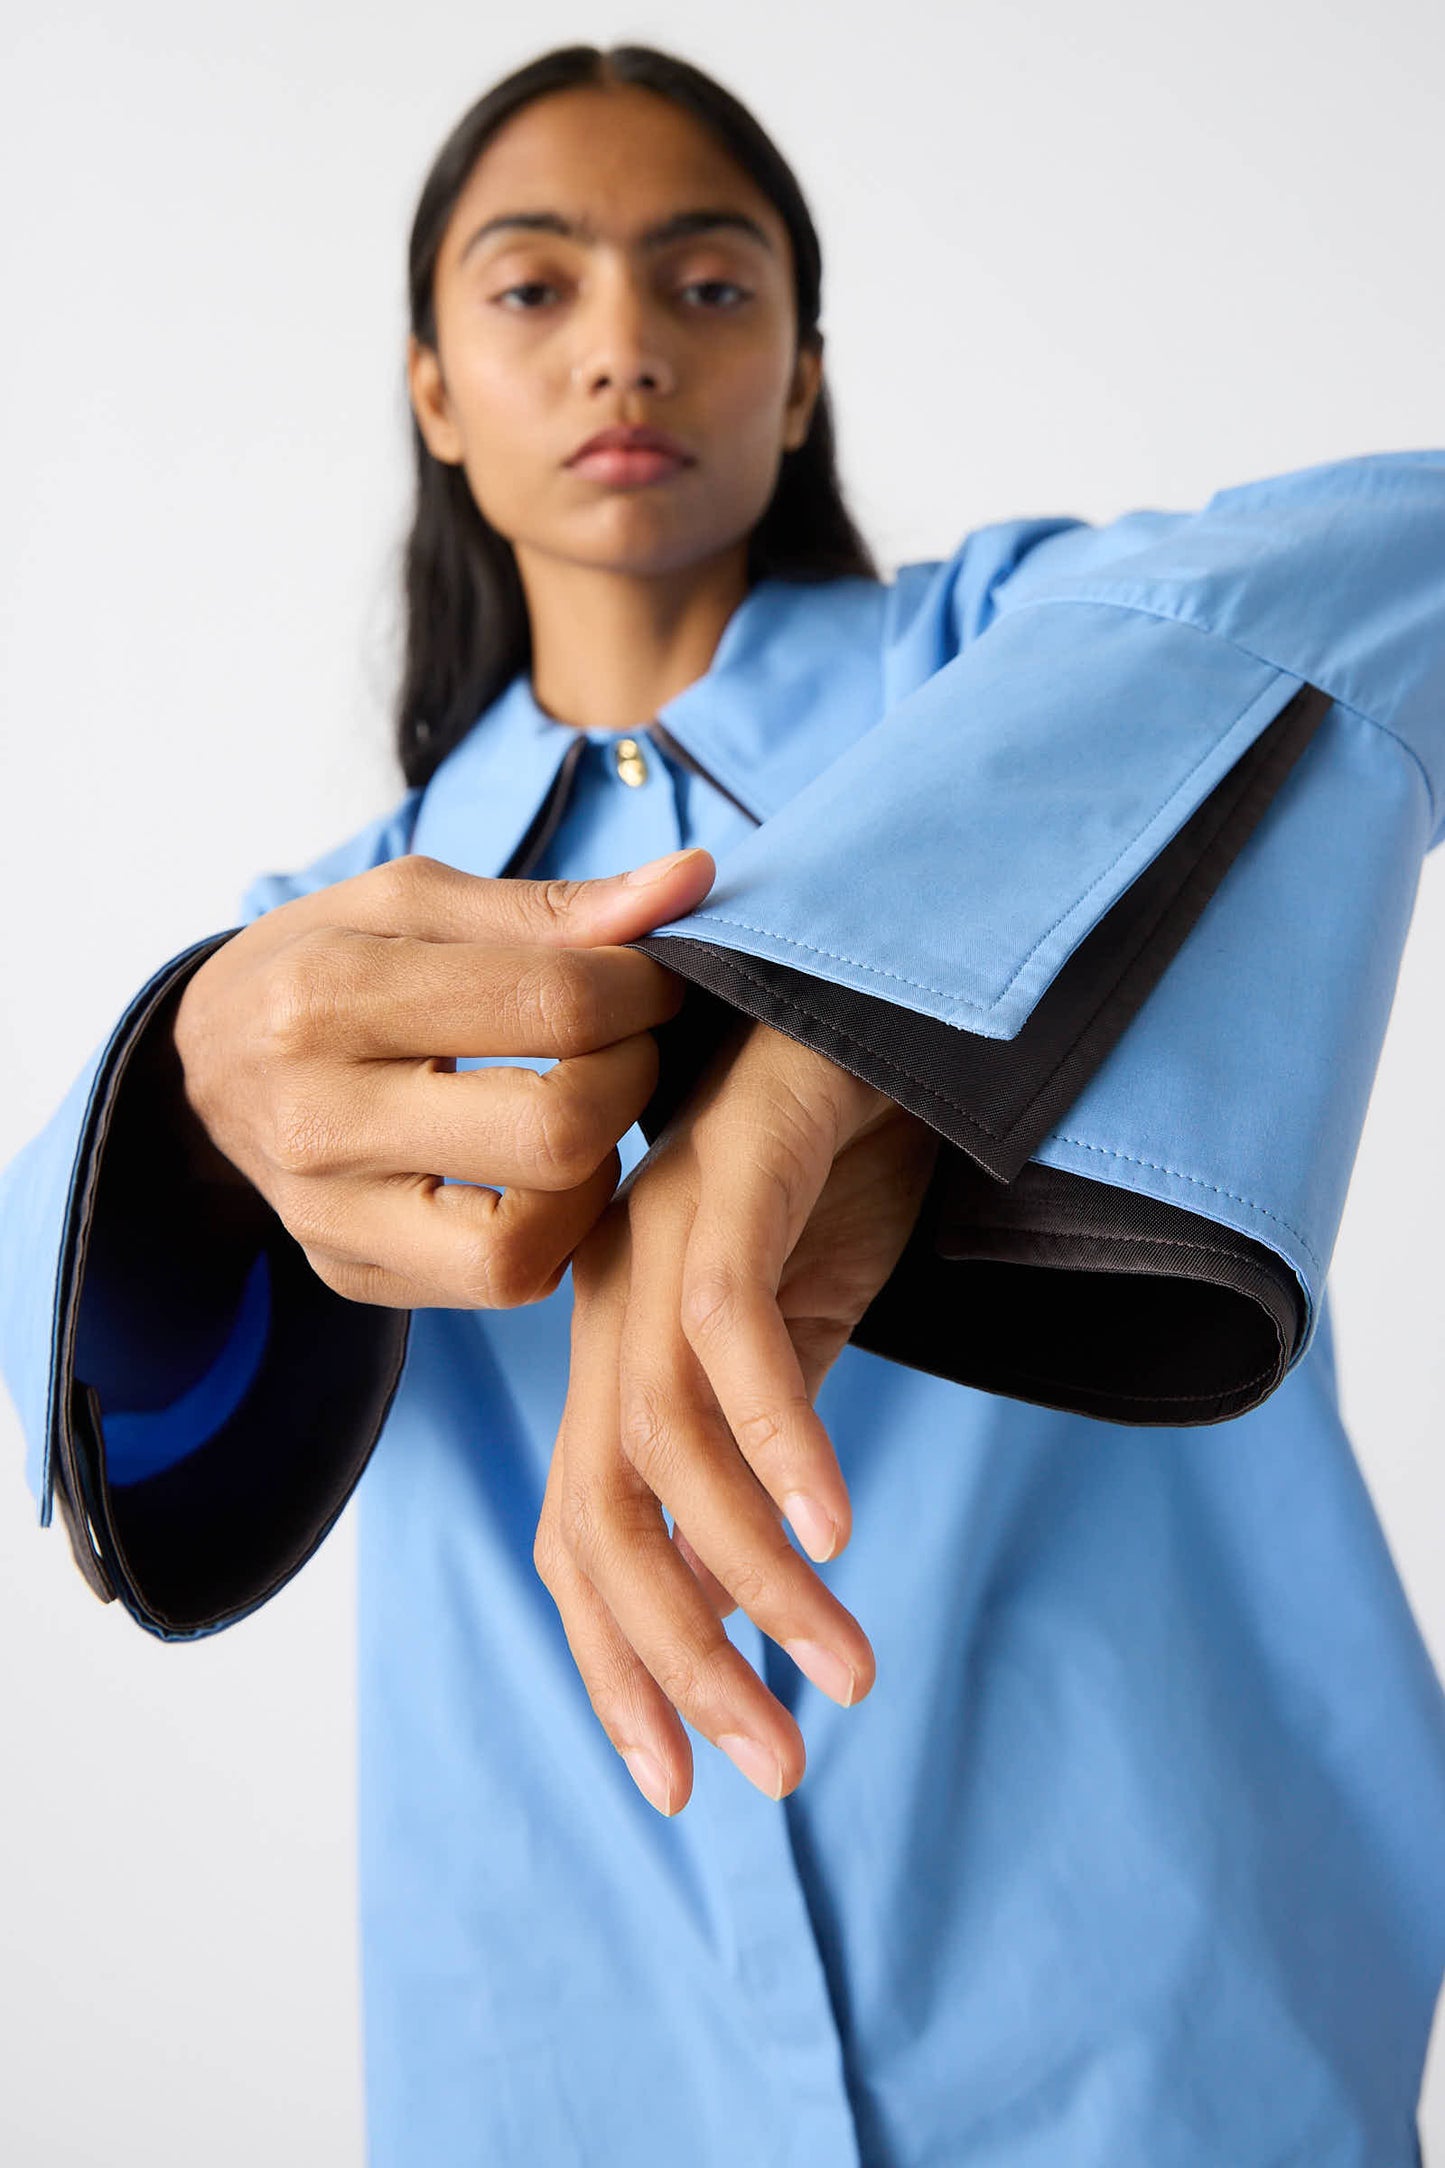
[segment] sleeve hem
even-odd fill
[[[401,1380],[409,1341],[410,1312],[350,1302],[325,1287],[291,1238],[282,1232],[267,1253],[275,1294],[273,1331],[261,1372],[240,1408],[212,1437],[170,1468],[115,1490],[103,1481],[99,1406],[92,1388],[77,1386],[76,1455],[85,1502],[113,1586],[136,1622],[163,1639],[194,1639],[237,1623],[270,1599],[316,1552],[339,1518],[370,1458]]]
[[[374,1447],[403,1372],[411,1313],[351,1302],[325,1285],[275,1214],[261,1237],[273,1299],[265,1348],[245,1393],[210,1437],[167,1466],[130,1484],[110,1485],[105,1466],[104,1416],[97,1388],[75,1375],[81,1288],[91,1243],[103,1157],[114,1124],[122,1079],[160,1005],[239,927],[196,943],[156,974],[122,1017],[99,1063],[82,1125],[56,1274],[42,1516],[55,1498],[81,1575],[101,1601],[120,1600],[137,1623],[164,1639],[192,1638],[233,1623],[258,1608],[306,1562],[338,1519]]]
[[[1250,1236],[1169,1203],[1033,1162],[1012,1185],[995,1184],[962,1154],[945,1146],[917,1224],[901,1259],[850,1338],[864,1349],[973,1387],[1075,1414],[1127,1425],[1190,1427],[1235,1419],[1268,1399],[1302,1351],[1308,1316],[1307,1296],[1286,1260]]]
[[[165,999],[240,928],[231,928],[200,940],[171,960],[141,989],[120,1019],[98,1063],[81,1129],[57,1261],[53,1313],[51,1370],[48,1393],[40,1505],[41,1526],[50,1526],[53,1503],[58,1499],[80,1571],[98,1595],[108,1601],[115,1595],[86,1523],[68,1433],[73,1417],[74,1363],[79,1294],[95,1205],[100,1161],[114,1112],[119,1085],[145,1028]]]

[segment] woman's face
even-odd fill
[[[806,349],[794,358],[795,308],[788,231],[765,195],[697,122],[667,100],[641,89],[585,86],[549,94],[510,118],[480,156],[458,200],[441,243],[434,284],[438,352],[408,341],[408,373],[413,407],[428,447],[438,459],[462,465],[481,512],[516,548],[524,573],[537,556],[640,574],[664,574],[716,556],[749,535],[771,498],[782,453],[805,439],[821,377],[821,358]],[[668,431],[689,457],[655,478],[568,465],[586,439],[612,425],[642,424]]]

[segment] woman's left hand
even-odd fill
[[[850,1503],[832,1443],[812,1404],[822,1380],[907,1243],[937,1155],[938,1134],[869,1084],[768,1025],[749,1022],[717,1051],[693,1092],[572,1253],[574,1299],[568,1391],[534,1543],[534,1564],[555,1602],[595,1712],[644,1793],[664,1814],[677,1811],[691,1794],[692,1756],[684,1716],[774,1799],[800,1782],[806,1758],[799,1726],[731,1642],[720,1621],[739,1605],[826,1693],[850,1706],[874,1683],[874,1655],[862,1629],[787,1539],[785,1515],[814,1560],[833,1558],[851,1534]]]

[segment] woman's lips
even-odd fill
[[[653,448],[639,447],[608,446],[582,454],[569,462],[570,470],[586,478],[615,486],[633,486],[644,485],[668,478],[693,462],[682,457]]]

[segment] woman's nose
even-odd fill
[[[586,359],[573,366],[573,383],[585,390],[641,388],[664,394],[673,389],[674,373],[669,363],[652,349],[637,349],[611,345],[593,349]]]
[[[675,387],[675,370],[650,314],[635,302],[615,301],[606,308],[597,310],[584,330],[580,354],[572,369],[573,383],[586,390],[644,388],[664,395]]]

